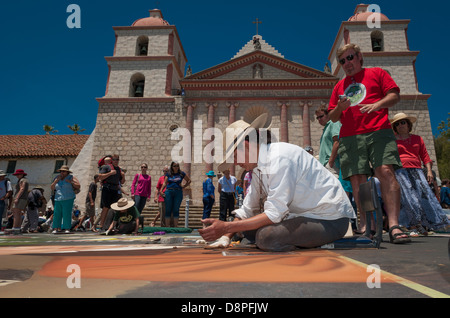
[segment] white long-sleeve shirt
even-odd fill
[[[261,145],[259,150],[258,165],[253,171],[252,187],[243,202],[243,206],[235,211],[238,218],[245,219],[260,213],[260,206],[263,207],[263,211],[273,223],[278,223],[283,220],[301,216],[316,219],[333,220],[345,217],[350,218],[355,218],[354,210],[347,196],[338,179],[334,176],[316,159],[300,147],[291,144],[279,142],[268,145]]]

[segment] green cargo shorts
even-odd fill
[[[374,169],[382,165],[392,165],[395,170],[402,167],[398,151],[395,135],[391,129],[384,129],[373,132],[364,134],[345,137],[340,138],[339,143],[338,154],[340,158],[341,170],[343,179],[347,179],[353,175],[360,174],[371,175],[371,168]]]

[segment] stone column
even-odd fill
[[[217,103],[208,103],[210,102],[206,103],[207,111],[207,128],[214,128],[215,126],[215,108],[217,107]],[[214,151],[213,149],[212,153],[208,154],[206,160],[207,158],[207,161],[205,165],[206,172],[207,172],[214,169],[213,161]]]
[[[190,140],[184,140],[184,151],[187,151],[187,153],[183,154],[184,159],[183,160],[183,171],[187,173],[190,177],[191,176],[191,172],[192,152],[193,130],[193,115],[194,109],[197,105],[194,103],[185,103],[184,106],[186,109],[186,128],[189,132],[191,137]]]
[[[236,109],[239,105],[239,102],[227,102],[226,106],[229,108],[228,125],[229,125],[236,121]],[[234,163],[230,168],[230,172],[232,176],[236,176],[236,171]],[[224,154],[223,154],[224,156],[226,155]]]
[[[290,104],[288,103],[290,102],[279,102],[277,103],[280,108],[280,141],[283,142],[289,142],[288,129],[288,120],[287,109]]]
[[[303,147],[307,145],[311,145],[311,132],[309,116],[309,109],[312,105],[312,101],[300,101],[299,103],[300,107],[303,107],[302,127],[303,133]]]

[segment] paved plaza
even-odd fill
[[[46,233],[7,235],[0,235],[0,298],[7,298],[172,298],[179,299],[174,312],[181,311],[186,299],[190,299],[192,307],[197,299],[207,299],[221,303],[226,299],[234,298],[269,299],[325,298],[450,298],[450,233],[441,233],[413,238],[411,243],[403,245],[390,244],[385,233],[380,249],[368,248],[328,249],[298,249],[292,252],[280,253],[263,252],[252,245],[235,244],[228,249],[206,249],[196,229],[189,233],[182,233],[158,235],[147,233],[137,236],[122,235],[106,236],[91,232],[80,232],[57,235]]]

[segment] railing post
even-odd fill
[[[186,199],[185,216],[185,228],[189,228],[189,200],[190,202],[189,197],[189,195],[186,195]]]

